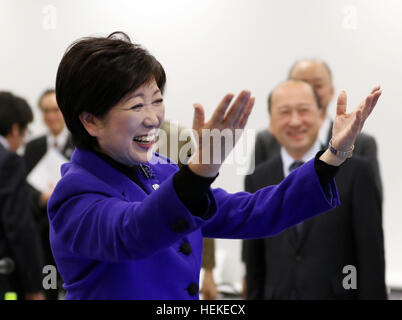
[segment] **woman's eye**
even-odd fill
[[[138,109],[144,106],[142,105],[144,104],[137,104],[133,106],[129,109],[133,109],[131,110],[135,109]]]
[[[156,100],[152,103],[155,105],[159,105],[163,103],[163,99],[159,99],[157,100]]]

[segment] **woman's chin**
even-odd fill
[[[142,162],[140,163],[149,162],[152,158],[153,154],[153,150],[151,147],[151,149],[138,152],[138,151],[133,153],[131,158],[136,162]]]

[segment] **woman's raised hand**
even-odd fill
[[[332,133],[332,144],[335,149],[341,151],[350,151],[358,135],[363,127],[364,123],[374,108],[382,92],[380,86],[376,86],[371,92],[360,104],[355,110],[350,113],[346,113],[347,99],[346,93],[343,91],[339,96],[337,102],[337,113],[334,122]],[[346,159],[342,159],[336,156],[328,150],[321,156],[320,159],[332,165],[339,165]]]
[[[233,148],[240,137],[253,107],[255,99],[251,95],[249,91],[243,90],[231,105],[234,95],[228,93],[222,100],[214,112],[210,120],[205,123],[205,114],[202,105],[198,103],[194,104],[194,113],[193,128],[195,137],[198,142],[197,148],[195,153],[190,159],[188,164],[190,169],[195,173],[201,176],[208,177],[215,177],[219,171],[220,167]]]

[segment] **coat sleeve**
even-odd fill
[[[356,251],[357,261],[357,284],[359,295],[359,299],[386,299],[385,272],[385,264],[382,221],[382,205],[379,192],[374,179],[373,171],[368,163],[361,161],[359,170],[356,170],[359,174],[355,180],[353,187],[353,205],[352,214],[354,237],[354,246]]]
[[[11,257],[15,262],[17,276],[24,292],[27,293],[39,292],[42,288],[42,281],[43,254],[39,237],[33,217],[30,211],[28,197],[28,187],[25,180],[25,166],[22,158],[16,155],[11,154],[7,166],[4,170],[10,173],[9,179],[6,180],[9,187],[9,191],[3,198],[1,218],[3,222],[5,235],[7,244]]]
[[[88,258],[107,261],[118,261],[145,258],[159,251],[167,248],[187,234],[192,232],[204,225],[206,221],[191,214],[176,194],[173,183],[173,175],[168,178],[161,184],[159,189],[145,197],[144,200],[131,202],[124,199],[113,189],[97,180],[75,174],[70,174],[62,179],[56,187],[48,204],[48,213],[51,224],[51,240],[53,251],[60,245],[68,248],[69,252]],[[209,210],[212,216],[216,211],[216,204],[211,191],[208,192]],[[85,185],[80,181],[85,180]]]
[[[230,194],[221,189],[215,189],[214,194],[219,211],[210,219],[203,229],[203,235],[207,237],[248,239],[249,238],[260,238],[275,235],[287,228],[307,219],[334,208],[340,204],[335,182],[331,181],[328,187],[333,197],[329,200],[321,186],[314,167],[314,158],[293,172],[277,186],[270,186],[263,188],[252,194],[245,192]]]

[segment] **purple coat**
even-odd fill
[[[202,253],[202,237],[227,238],[258,238],[273,235],[304,220],[329,210],[339,205],[339,199],[334,180],[329,185],[330,195],[324,193],[314,168],[313,159],[288,176],[280,185],[267,187],[253,194],[242,192],[230,194],[221,189],[210,189],[208,194],[211,217],[207,221],[192,215],[177,196],[173,183],[173,174],[179,169],[158,154],[159,164],[149,164],[156,176],[150,178],[140,177],[147,193],[122,173],[108,164],[91,151],[76,149],[69,164],[62,165],[62,178],[57,185],[48,204],[48,213],[50,221],[50,238],[52,250],[67,293],[66,299],[198,299],[198,287]],[[152,185],[159,184],[160,188],[155,191]]]

